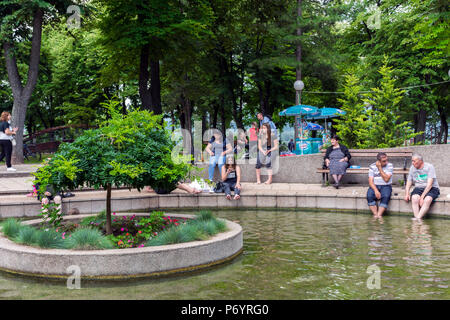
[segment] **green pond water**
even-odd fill
[[[168,278],[105,283],[82,281],[80,290],[68,290],[65,281],[55,282],[26,278],[0,273],[0,299],[450,299],[450,219],[427,219],[420,223],[412,220],[409,216],[387,216],[381,221],[375,220],[368,214],[357,214],[291,211],[243,211],[218,211],[216,215],[242,224],[244,232],[244,253],[231,262],[205,271]],[[368,269],[380,270],[379,285],[377,289],[376,273],[368,273]]]

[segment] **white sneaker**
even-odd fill
[[[15,172],[18,171],[14,168],[10,167],[6,169],[8,170],[7,171],[11,172]]]

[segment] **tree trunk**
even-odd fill
[[[422,109],[417,112],[418,113],[414,116],[415,128],[415,132],[421,132],[422,130],[423,133],[419,135],[414,138],[414,143],[416,144],[425,142],[425,138],[426,120],[426,110]]]
[[[140,59],[139,76],[139,94],[141,101],[142,105],[142,109],[147,110],[151,110],[152,101],[152,97],[150,89],[149,90],[148,85],[150,78],[149,67],[149,63],[150,45],[146,43],[141,49]]]
[[[222,94],[221,99],[221,130],[223,138],[224,140],[226,136],[226,122],[225,105],[224,97]]]
[[[437,141],[438,144],[445,144],[447,143],[448,135],[448,129],[447,114],[446,116],[445,109],[441,106],[439,106],[438,109],[439,114],[441,123]]]
[[[106,234],[108,235],[112,234],[112,230],[111,211],[111,194],[112,188],[111,184],[108,184],[107,187],[106,209]]]
[[[39,69],[40,51],[42,34],[43,14],[42,9],[37,9],[34,15],[32,24],[33,24],[32,40],[31,47],[28,72],[26,85],[22,86],[22,81],[18,70],[16,58],[14,54],[14,47],[12,42],[4,41],[3,46],[5,59],[9,82],[13,93],[14,100],[12,112],[12,127],[19,127],[16,136],[16,145],[13,150],[12,157],[12,163],[19,164],[23,163],[23,134],[28,104],[37,82]]]
[[[160,69],[159,60],[150,59],[151,86],[150,88],[151,92],[152,110],[155,114],[162,114],[161,95],[160,73]]]
[[[139,94],[141,99],[142,105],[142,109],[152,111],[156,114],[161,114],[162,112],[161,98],[160,71],[159,60],[150,57],[150,45],[146,44],[141,48],[139,72]]]
[[[213,116],[211,128],[217,129],[218,115],[218,111],[219,107],[216,105],[214,108],[213,112]]]

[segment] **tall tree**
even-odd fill
[[[48,14],[46,17],[46,21],[54,17],[57,12],[64,12],[71,1],[54,1],[32,0],[25,1],[14,0],[0,3],[0,16],[1,20],[0,31],[0,39],[3,50],[8,78],[14,99],[12,111],[12,126],[20,128],[15,136],[17,144],[13,151],[12,160],[15,163],[23,163],[23,135],[28,104],[36,85],[38,79],[42,29],[44,21],[44,14]],[[24,84],[23,77],[18,69],[17,48],[23,41],[31,41],[31,45],[28,63],[28,70]]]

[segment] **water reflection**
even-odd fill
[[[231,263],[204,272],[159,280],[144,280],[131,282],[99,284],[95,283],[82,283],[82,290],[70,291],[66,289],[64,284],[51,284],[8,276],[0,273],[0,298],[51,299],[269,299],[449,299],[450,239],[449,230],[450,220],[430,219],[419,222],[404,216],[389,216],[374,220],[371,215],[357,214],[342,214],[319,212],[247,210],[217,212],[218,216],[240,223],[244,231],[244,253]],[[374,264],[381,268],[381,289],[371,290],[367,288],[367,267]]]
[[[419,220],[412,220],[411,226],[404,231],[407,254],[404,258],[409,265],[429,266],[433,263],[432,256],[433,249],[432,244],[432,237],[430,231],[430,227],[427,221]]]

